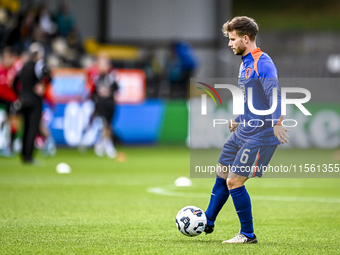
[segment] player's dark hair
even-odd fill
[[[231,20],[226,22],[223,26],[222,30],[224,34],[224,35],[228,37],[229,33],[230,32],[235,30],[238,36],[243,37],[241,36],[247,35],[251,41],[254,41],[259,30],[259,28],[255,20],[249,17],[245,16],[238,16],[236,17],[235,17]]]
[[[7,53],[13,55],[17,55],[17,53],[14,48],[10,46],[7,46],[3,49],[2,54]]]

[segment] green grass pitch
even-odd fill
[[[0,254],[340,254],[340,179],[288,179],[258,178],[248,181],[246,185],[252,199],[255,232],[258,237],[259,243],[255,245],[222,245],[221,242],[234,236],[239,230],[239,223],[231,198],[221,212],[216,222],[215,232],[210,235],[201,235],[197,237],[186,237],[177,230],[174,217],[180,209],[187,205],[194,205],[206,209],[214,179],[192,179],[194,186],[177,188],[172,183],[180,176],[189,176],[189,149],[178,146],[119,148],[128,155],[126,163],[106,158],[97,158],[92,151],[82,154],[73,149],[59,149],[56,157],[44,159],[39,157],[43,167],[24,166],[20,163],[19,158],[9,159],[0,158]],[[277,151],[271,163],[275,164],[302,163],[340,163],[333,158],[334,151],[310,149],[306,150],[281,150]],[[72,174],[57,174],[54,167],[61,162],[67,162],[72,168]],[[149,190],[167,190],[164,194],[153,193]]]

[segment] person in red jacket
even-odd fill
[[[20,70],[22,66],[22,62],[15,51],[10,47],[6,47],[3,51],[0,66],[0,106],[4,107],[6,114],[5,119],[0,125],[0,130],[6,141],[2,144],[0,154],[3,156],[12,156],[11,141],[11,135],[14,131],[13,129],[17,125],[14,125],[15,121],[15,116],[13,112],[10,113],[11,105],[14,105],[18,103],[17,99],[18,99],[17,95],[13,87],[13,82],[15,78]]]
[[[15,92],[12,88],[12,84],[18,72],[15,62],[19,59],[18,58],[14,50],[10,47],[6,47],[3,51],[2,54],[2,58],[0,66],[0,104],[6,105],[5,106],[7,113],[9,110],[10,104],[16,101],[17,100],[17,96]]]

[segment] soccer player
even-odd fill
[[[5,147],[0,150],[0,155],[5,156],[12,156],[11,135],[10,129],[12,132],[14,129],[15,117],[13,113],[13,106],[17,99],[17,95],[13,88],[13,82],[19,70],[21,69],[20,60],[17,55],[13,48],[6,46],[2,53],[2,57],[0,65],[0,105],[4,105],[7,116],[7,118],[5,121],[0,127],[0,132],[6,134],[7,141]]]
[[[232,198],[241,226],[239,233],[233,238],[225,241],[222,243],[257,243],[257,238],[254,233],[251,203],[250,197],[244,185],[247,180],[256,176],[261,177],[263,172],[258,167],[267,166],[277,147],[281,143],[288,143],[289,135],[285,132],[290,131],[282,126],[281,105],[281,96],[279,90],[278,77],[276,68],[271,58],[257,47],[255,39],[258,33],[258,26],[254,19],[244,16],[234,18],[223,25],[223,32],[225,36],[229,37],[229,44],[235,55],[241,55],[242,61],[239,71],[239,76],[238,87],[244,92],[244,115],[240,115],[235,119],[229,121],[229,131],[234,132],[228,141],[224,145],[219,158],[219,164],[220,168],[217,172],[217,177],[212,192],[209,205],[206,211],[207,223],[205,230],[206,234],[214,232],[214,223],[219,212],[227,200],[230,194]],[[252,88],[253,100],[253,105],[256,110],[269,110],[274,99],[273,93],[273,89],[277,88],[277,109],[270,115],[257,115],[251,112],[248,107],[248,88]],[[266,121],[266,119],[272,119],[272,121]]]
[[[101,135],[96,143],[95,142],[94,149],[96,155],[101,157],[105,154],[111,158],[115,158],[117,153],[116,148],[114,147],[112,135],[112,127],[111,125],[114,114],[115,105],[114,96],[115,92],[118,91],[118,85],[116,79],[116,72],[112,66],[109,58],[104,52],[98,55],[96,63],[88,72],[88,78],[91,88],[92,93],[91,97],[95,104],[95,111],[90,121],[91,123],[93,118],[97,116],[102,118],[103,122],[103,127]]]
[[[12,88],[12,84],[14,79],[18,72],[15,64],[17,60],[17,56],[14,50],[10,47],[6,47],[3,51],[2,55],[2,59],[0,65],[0,103],[4,104],[8,113],[10,104],[14,102],[17,98],[17,96],[15,92]]]

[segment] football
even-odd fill
[[[198,207],[194,206],[186,206],[179,211],[176,216],[176,223],[177,227],[181,233],[187,236],[196,236],[200,234],[204,231],[207,221],[206,216],[203,210]]]

